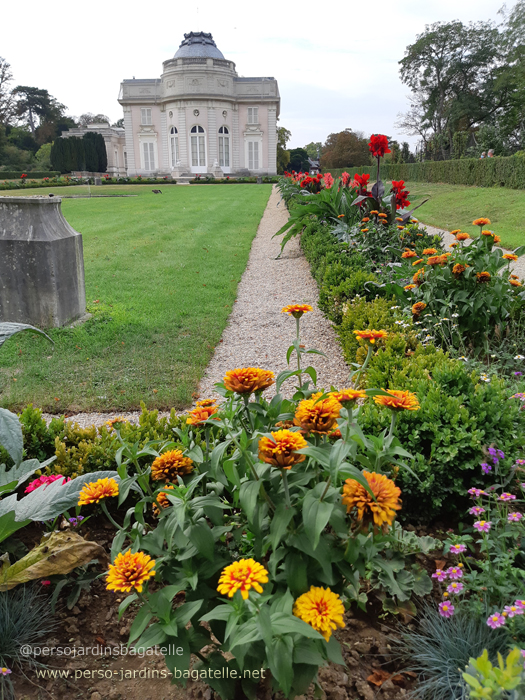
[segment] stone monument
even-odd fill
[[[0,321],[6,321],[26,323],[41,327],[58,327],[66,325],[85,314],[85,291],[82,236],[69,225],[61,212],[61,198],[35,197],[0,197]]]

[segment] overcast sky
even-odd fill
[[[3,3],[0,21],[0,55],[11,64],[14,85],[27,85],[45,89],[68,108],[68,113],[77,116],[85,112],[108,114],[113,123],[123,115],[117,100],[120,81],[125,78],[159,78],[163,61],[173,57],[187,31],[211,32],[217,45],[227,59],[234,60],[239,76],[273,76],[278,80],[281,99],[280,125],[293,132],[288,148],[300,147],[312,141],[325,141],[328,134],[348,128],[366,133],[384,133],[415,144],[415,140],[397,131],[394,125],[398,113],[406,111],[408,89],[399,81],[398,68],[406,47],[432,22],[495,20],[501,22],[498,12],[504,0],[389,0],[377,0],[373,3],[270,0],[257,3],[244,0],[172,0],[72,3],[47,3],[40,0],[26,0],[22,3]]]

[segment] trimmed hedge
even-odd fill
[[[444,183],[458,185],[466,185],[484,187],[504,187],[512,189],[525,189],[525,158],[520,156],[511,156],[480,159],[464,159],[441,161],[430,161],[418,163],[381,164],[381,170],[382,178],[386,180],[402,180],[410,182]],[[368,167],[335,169],[329,170],[334,177],[341,175],[345,170],[353,176],[356,172],[360,174],[369,173],[373,180],[376,172],[376,166],[366,166]]]
[[[60,176],[60,171],[33,171],[4,171],[0,170],[0,181],[11,179],[20,179],[21,175],[26,173],[27,177],[23,179],[38,179],[46,177],[56,177]]]

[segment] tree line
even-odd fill
[[[82,169],[82,164],[89,163],[98,167],[86,169],[105,173],[107,165],[105,146],[103,156],[100,141],[104,137],[94,134],[89,134],[90,139],[57,139],[63,131],[93,123],[110,121],[106,115],[86,113],[77,118],[66,114],[67,107],[61,103],[46,90],[31,86],[17,85],[13,87],[13,76],[10,64],[0,56],[0,170],[37,170],[44,171],[52,168],[64,172]],[[52,144],[69,140],[81,142],[68,146],[61,145],[52,150]],[[56,163],[52,163],[52,154],[55,150]],[[75,167],[64,169],[64,162]]]

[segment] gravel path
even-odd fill
[[[238,296],[222,338],[199,386],[198,393],[201,398],[219,397],[214,390],[214,384],[222,379],[228,370],[256,365],[271,370],[276,374],[287,368],[286,351],[295,336],[295,318],[281,312],[284,306],[293,303],[307,303],[314,307],[313,311],[305,314],[301,320],[301,341],[306,347],[321,350],[327,356],[307,355],[308,361],[318,372],[318,386],[328,388],[332,385],[341,388],[347,385],[350,369],[345,363],[332,326],[317,307],[318,292],[317,285],[310,273],[309,265],[301,250],[298,237],[287,244],[281,259],[277,260],[281,238],[272,239],[273,234],[287,221],[288,213],[276,187],[274,186],[251,248],[248,264],[238,287]],[[99,426],[117,415],[136,423],[141,412],[115,413],[80,413],[68,418],[82,427],[93,425]],[[286,381],[280,391],[286,396],[292,396],[297,377]],[[271,397],[275,392],[273,386],[265,393]],[[48,422],[53,416],[44,413]]]

